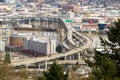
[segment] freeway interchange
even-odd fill
[[[40,57],[36,57],[36,59],[34,58],[30,58],[20,61],[15,61],[11,63],[11,65],[16,66],[24,65],[28,65],[33,63],[37,63],[41,62],[46,61],[57,59],[61,57],[64,57],[75,54],[75,53],[79,53],[79,52],[84,50],[90,47],[92,43],[92,40],[88,37],[84,35],[83,35],[75,30],[69,25],[66,25],[66,24],[63,19],[59,19],[61,18],[57,19],[60,20],[64,26],[67,31],[67,36],[66,34],[67,39],[65,41],[64,39],[64,43],[63,46],[68,49],[69,49],[69,50],[63,53],[58,54],[50,56]],[[74,42],[76,41],[73,41],[72,36],[73,36],[78,39],[83,39],[84,40],[80,43],[83,43],[82,46],[77,46],[79,45]],[[74,48],[71,48],[67,45],[69,44],[65,42],[67,41],[68,41],[70,45],[71,44]],[[80,41],[82,40],[78,40]]]

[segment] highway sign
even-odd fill
[[[66,22],[72,22],[72,20],[68,19],[67,18]]]

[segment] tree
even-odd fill
[[[6,53],[4,62],[10,64],[11,63],[10,56],[10,55],[7,51]]]
[[[63,67],[59,65],[54,61],[54,62],[51,66],[49,70],[50,71],[44,72],[44,74],[45,78],[42,80],[68,80],[68,72],[65,73],[67,74],[64,74]],[[39,80],[40,80],[40,79],[39,78]]]
[[[7,64],[9,63],[5,63],[2,59],[1,61],[1,54],[0,57],[0,80],[14,80],[13,77],[14,79],[13,74],[14,76],[13,68],[12,67]]]
[[[46,77],[45,76],[42,76],[38,77],[38,80],[46,80]]]
[[[95,51],[95,58],[94,56],[95,62],[92,62],[88,60],[85,61],[88,63],[89,67],[91,67],[92,71],[91,76],[90,75],[91,80],[115,80],[116,77],[114,77],[118,74],[116,72],[117,68],[115,60],[112,59],[108,57],[110,55],[106,53],[107,54],[102,54],[101,52],[97,51]]]
[[[72,70],[76,71],[79,67],[80,67],[79,62],[75,62],[77,63],[73,66],[72,65]]]
[[[59,53],[63,52],[62,51],[62,47],[60,45],[56,47],[56,51]]]
[[[7,64],[3,62],[0,62],[0,80],[14,80],[15,76],[13,75],[15,75],[12,67]]]
[[[110,41],[104,40],[101,38],[100,37],[101,41],[101,45],[104,46],[104,52],[100,52],[95,50],[94,62],[92,61],[86,60],[86,63],[87,61],[89,67],[91,67],[92,71],[90,78],[92,80],[120,80],[120,74],[119,76],[120,72],[120,19],[117,19],[119,20],[115,21],[113,25],[109,27],[109,31],[107,32],[108,40]]]

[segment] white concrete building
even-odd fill
[[[78,31],[80,31],[82,26],[82,24],[73,24],[74,29]]]
[[[68,13],[67,11],[66,17],[69,18],[74,18],[74,12],[69,11]]]
[[[29,38],[24,38],[23,45],[24,43],[23,48],[24,50],[28,50],[39,53],[46,55],[51,55],[56,53],[56,40],[48,38],[43,38],[41,39],[37,36],[33,36]]]
[[[75,15],[74,12],[68,11],[69,12],[64,11],[62,12],[60,12],[61,17],[64,18],[69,19],[67,18],[73,19]]]
[[[0,42],[5,42],[5,46],[7,46],[9,43],[9,37],[12,33],[13,32],[13,28],[12,28],[11,24],[6,24],[8,25],[1,25],[0,28]]]

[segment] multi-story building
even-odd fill
[[[41,36],[36,34],[36,36],[34,33],[34,35],[31,33],[15,33],[11,35],[10,36],[10,41],[9,46],[15,47],[18,48],[23,49],[23,52],[27,53],[31,53],[32,54],[37,53],[41,55],[41,54],[44,55],[51,55],[56,54],[56,40],[51,38],[46,37],[42,38],[41,37]]]
[[[63,10],[60,14],[62,18],[67,18],[65,19],[72,18],[73,20],[74,16],[74,12],[68,11],[69,12],[64,11]]]
[[[75,5],[70,5],[66,4],[68,5],[63,5],[61,6],[63,11],[69,11],[78,12],[79,10],[78,11],[79,7]]]
[[[32,36],[31,38],[24,38],[23,45],[23,50],[28,52],[25,53],[29,52],[28,53],[30,52],[28,51],[33,51],[31,52],[36,53],[44,55],[52,55],[56,53],[56,41],[54,39],[48,38],[44,38],[40,39],[40,38],[36,36]]]
[[[0,28],[0,42],[5,42],[6,47],[9,43],[9,37],[12,33],[13,32],[13,28],[9,25],[1,25]]]
[[[28,36],[30,34],[24,33],[26,34],[22,33],[15,33],[11,35],[10,35],[9,39],[10,37],[9,41],[10,39],[9,43],[9,47],[10,46],[18,48],[23,48],[23,42],[24,38]]]

